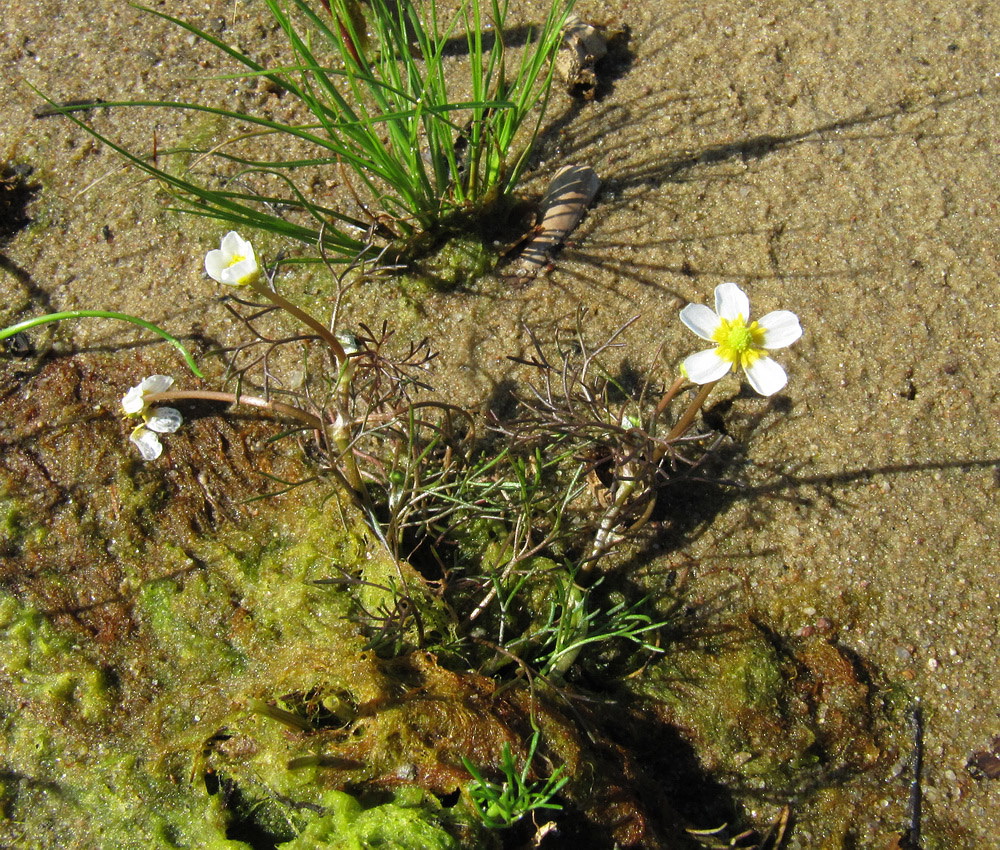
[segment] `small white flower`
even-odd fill
[[[153,375],[131,388],[122,399],[122,407],[127,416],[142,416],[144,424],[137,426],[130,435],[130,441],[136,445],[145,460],[153,460],[159,457],[162,452],[162,446],[157,435],[176,432],[184,422],[180,412],[172,407],[158,407],[150,409],[146,396],[152,394],[166,392],[174,382],[173,377],[162,375]]]
[[[172,377],[164,375],[154,375],[144,379],[137,385],[131,388],[122,399],[122,407],[127,415],[134,415],[143,413],[146,409],[147,405],[144,397],[148,394],[165,392],[173,385],[174,381]]]
[[[223,237],[220,248],[207,252],[205,259],[205,269],[210,277],[220,283],[239,286],[255,282],[260,277],[260,271],[253,248],[250,242],[234,231],[230,231]]]
[[[783,368],[768,355],[769,350],[787,347],[800,338],[802,330],[796,315],[786,310],[774,311],[753,322],[749,322],[750,306],[748,296],[734,283],[724,283],[715,288],[715,312],[705,305],[690,304],[681,311],[680,317],[683,324],[703,339],[716,343],[716,347],[692,354],[683,361],[681,369],[693,383],[704,384],[719,380],[730,370],[743,369],[750,384],[762,396],[770,396],[781,390],[787,383],[787,376]]]

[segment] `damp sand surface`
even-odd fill
[[[526,287],[490,278],[463,292],[428,294],[404,305],[387,284],[349,302],[349,321],[395,320],[416,337],[429,334],[440,356],[439,384],[474,404],[516,372],[507,357],[528,352],[525,323],[549,338],[586,307],[588,330],[598,339],[637,314],[621,355],[634,369],[671,369],[698,345],[676,319],[686,302],[709,302],[715,285],[732,279],[747,288],[756,314],[787,308],[799,314],[806,335],[780,358],[791,378],[780,398],[761,401],[728,380],[714,395],[724,428],[746,451],[737,482],[699,521],[660,543],[666,568],[690,565],[701,596],[720,594],[790,636],[821,627],[923,703],[926,721],[923,788],[925,829],[958,836],[956,847],[1000,847],[1000,781],[976,780],[965,765],[1000,732],[996,676],[1000,606],[1000,376],[1000,261],[1000,15],[993,4],[946,2],[632,2],[579,4],[587,19],[628,29],[628,60],[592,103],[553,102],[559,128],[545,139],[528,180],[536,193],[562,164],[588,164],[604,181],[596,203],[551,270]],[[171,25],[121,3],[8,0],[0,39],[0,156],[33,169],[32,224],[0,247],[0,301],[5,321],[52,309],[106,308],[139,314],[175,332],[229,344],[235,333],[200,262],[223,228],[168,211],[151,184],[68,120],[32,116],[43,103],[32,85],[59,102],[87,98],[197,99],[282,113],[282,98],[248,80],[211,80],[229,69],[218,54]],[[93,125],[136,151],[164,149],[215,131],[194,117],[163,111],[96,109]],[[278,35],[258,3],[209,1],[159,5],[253,51],[265,52]],[[59,332],[54,351],[121,349],[126,363],[138,339],[122,329],[94,322]],[[883,808],[905,813],[905,770],[885,783]],[[822,846],[808,824],[794,834],[789,847]]]

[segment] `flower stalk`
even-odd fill
[[[262,274],[252,244],[233,230],[222,238],[220,248],[209,251],[205,258],[205,272],[217,282],[232,286],[247,286],[316,332],[326,343],[338,367],[342,369],[347,359],[345,350],[333,331],[315,318],[283,297],[262,282]]]
[[[254,396],[219,391],[197,390],[169,390],[161,392],[148,394],[145,398],[151,404],[161,402],[185,400],[198,400],[247,405],[296,419],[312,429],[322,431],[325,426],[322,419],[295,406]]]
[[[347,361],[347,355],[341,343],[330,329],[313,317],[258,280],[250,283],[252,289],[300,321],[318,334],[327,345],[338,367],[343,369]]]
[[[661,459],[666,451],[666,445],[679,438],[687,431],[704,405],[718,381],[713,381],[702,386],[696,396],[689,404],[685,411],[664,439],[664,444],[658,451],[657,459]]]

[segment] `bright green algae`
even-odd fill
[[[184,577],[151,580],[138,589],[133,610],[137,636],[129,643],[146,681],[130,681],[130,669],[104,668],[92,647],[84,647],[46,616],[6,595],[0,599],[0,643],[4,672],[0,694],[4,725],[4,839],[22,846],[187,847],[248,846],[227,840],[237,817],[254,818],[240,828],[286,841],[286,847],[450,847],[452,840],[436,821],[441,806],[433,798],[420,795],[366,810],[352,798],[329,790],[321,768],[289,768],[289,761],[312,754],[314,744],[307,735],[292,736],[285,725],[247,709],[256,702],[276,703],[275,694],[350,694],[352,702],[369,698],[381,688],[379,668],[367,658],[339,593],[307,583],[329,574],[316,546],[334,547],[322,534],[306,545],[287,538],[271,545],[253,567],[219,545],[211,567]],[[213,740],[240,741],[220,755],[211,750]],[[237,786],[242,800],[238,807],[225,806]],[[321,515],[312,515],[313,532],[323,527]],[[222,783],[213,789],[204,776]]]
[[[357,705],[383,700],[394,684],[365,646],[344,589],[311,583],[346,571],[380,577],[386,570],[365,530],[316,489],[256,504],[245,501],[260,492],[260,477],[214,447],[255,439],[267,434],[243,422],[241,435],[220,420],[190,424],[190,436],[171,441],[172,465],[161,469],[137,463],[114,418],[85,419],[104,400],[88,398],[87,367],[51,366],[33,386],[33,398],[54,404],[36,413],[51,426],[39,439],[34,424],[3,412],[13,427],[5,434],[0,499],[4,538],[0,556],[5,588],[0,593],[0,767],[0,844],[27,848],[232,847],[366,847],[394,835],[394,847],[449,847],[452,841],[443,824],[456,818],[425,792],[360,802],[338,791],[345,776],[322,766],[323,748],[353,720]],[[399,747],[378,752],[389,736],[354,730],[370,753],[353,768],[378,776],[398,769]],[[260,710],[283,705],[302,712],[307,725],[319,720],[312,734],[296,733]],[[318,764],[289,767],[311,757]],[[106,398],[107,384],[93,389]]]
[[[354,798],[341,792],[329,791],[322,799],[327,813],[311,819],[297,838],[279,845],[280,850],[363,850],[367,848],[385,848],[389,850],[451,850],[458,847],[455,839],[442,829],[428,821],[425,806],[426,796],[419,793],[401,793],[391,802],[366,809]]]

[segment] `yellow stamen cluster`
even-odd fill
[[[744,317],[740,315],[732,321],[720,317],[719,327],[712,333],[712,340],[718,344],[717,355],[724,360],[733,364],[733,370],[740,366],[745,370],[766,354],[763,345],[765,331],[755,321],[747,325]]]

